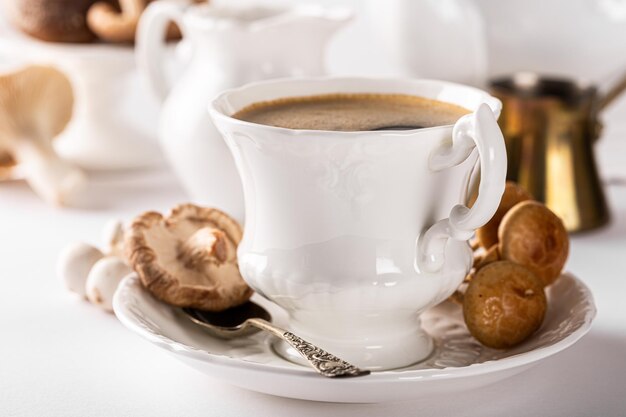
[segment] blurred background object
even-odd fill
[[[487,75],[487,48],[484,19],[478,6],[473,0],[369,0],[372,23],[384,43],[387,54],[403,75],[414,77],[441,79],[475,85],[483,83]]]
[[[222,209],[241,221],[245,215],[241,182],[232,157],[222,137],[214,127],[208,115],[207,100],[225,90],[254,81],[282,77],[325,74],[325,52],[328,41],[352,16],[350,9],[307,6],[297,7],[237,7],[228,2],[187,7],[179,4],[159,1],[149,5],[139,24],[137,47],[137,56],[140,69],[155,93],[163,102],[159,125],[159,138],[166,157],[194,202]],[[190,48],[190,56],[183,71],[170,79],[164,71],[166,46],[163,40],[166,29],[172,21],[180,27]]]
[[[73,94],[70,82],[62,72],[50,67],[31,66],[15,71],[0,73],[0,158],[2,171],[7,175],[11,175],[10,171],[19,169],[32,189],[47,202],[58,205],[69,205],[73,198],[84,186],[86,179],[83,172],[58,156],[51,143],[65,128],[72,117],[73,101]]]
[[[496,0],[370,0],[370,18],[385,45],[389,57],[402,74],[415,77],[442,78],[458,82],[486,86],[493,80],[494,93],[505,101],[501,120],[509,154],[509,179],[519,183],[563,218],[570,231],[589,230],[607,223],[609,215],[595,159],[593,145],[600,133],[600,110],[603,91],[607,91],[626,68],[626,0],[530,0],[522,2],[504,2]],[[623,182],[624,174],[619,170],[620,160],[615,156],[610,165],[600,160],[600,168],[605,174],[615,167]],[[534,79],[530,85],[522,81],[521,71],[532,72]],[[620,105],[612,106],[607,115],[626,111],[623,99]],[[615,121],[616,125],[606,130],[608,136],[616,129],[626,130],[626,124]]]
[[[489,78],[521,71],[531,71],[543,74],[561,74],[598,83],[619,73],[626,63],[623,57],[626,46],[626,0],[530,0],[514,2],[495,0],[369,0],[370,20],[384,44],[387,55],[400,72],[413,77],[440,78],[464,83],[485,84]]]
[[[528,70],[544,75],[563,76],[594,83],[601,89],[606,88],[626,64],[623,53],[626,48],[626,0],[565,0],[513,2],[489,0],[315,0],[321,7],[334,7],[339,4],[353,8],[356,16],[351,24],[334,35],[328,44],[327,69],[329,74],[432,77],[485,85],[489,79]],[[0,18],[0,62],[41,62],[54,64],[67,73],[75,87],[76,103],[74,119],[54,145],[60,155],[90,170],[120,170],[161,167],[163,162],[161,148],[157,142],[159,102],[140,81],[132,45],[110,45],[91,37],[90,44],[63,44],[38,41],[18,31],[18,26],[11,27],[4,21],[11,13],[5,13]],[[599,176],[612,183],[626,183],[626,177],[621,156],[626,149],[621,137],[626,135],[626,100],[620,100],[603,113],[603,140],[597,143]],[[177,44],[171,43],[164,47],[161,68],[175,78],[190,71],[191,42],[187,39]],[[190,196],[200,203],[211,201],[206,199],[202,171],[173,162]],[[290,8],[307,4],[312,0],[212,0],[211,5],[245,8]],[[298,49],[298,36],[288,36],[280,39],[284,55]],[[20,5],[41,6],[43,0],[2,0],[5,10]],[[85,14],[97,0],[77,0],[71,3]],[[191,0],[154,0],[153,3],[169,3],[188,4]],[[207,73],[195,78],[206,84],[213,76]],[[114,0],[114,10],[126,15],[123,5]],[[184,149],[196,149],[179,144],[174,151],[182,154]],[[46,4],[64,3],[68,0],[49,0]],[[243,82],[255,78],[238,74]],[[140,0],[124,0],[124,4],[131,5]],[[168,154],[175,144],[166,147]]]
[[[533,0],[506,2],[495,0],[475,0],[484,18],[487,40],[489,77],[521,71],[531,71],[544,74],[567,76],[593,83],[602,84],[608,79],[620,75],[626,64],[624,53],[626,46],[626,0]]]
[[[156,127],[154,122],[158,117],[158,103],[141,88],[137,73],[133,48],[106,44],[69,44],[47,43],[30,38],[5,25],[0,27],[0,53],[15,63],[51,65],[61,69],[71,80],[75,95],[75,107],[72,121],[55,146],[59,154],[66,159],[88,170],[109,170],[150,167],[162,163],[162,156],[156,140]]]
[[[2,2],[5,20],[0,18],[0,57],[9,62],[48,64],[62,69],[70,78],[75,92],[76,103],[73,120],[54,146],[62,157],[88,170],[123,170],[160,166],[163,161],[156,139],[156,127],[154,121],[158,118],[159,104],[141,87],[137,74],[133,46],[135,28],[146,2],[142,0],[104,1],[85,0],[7,0]],[[127,44],[111,46],[98,37]],[[169,38],[177,38],[178,30],[169,29]],[[187,4],[193,0],[171,0]],[[175,47],[170,47],[168,53],[175,54]]]
[[[503,111],[499,121],[506,140],[508,159],[508,179],[517,182],[539,200],[544,202],[561,217],[570,231],[580,231],[592,229],[603,225],[609,221],[609,212],[597,169],[593,147],[601,132],[599,117],[602,111],[626,89],[626,76],[608,91],[600,92],[595,86],[576,82],[566,78],[554,78],[541,77],[534,73],[518,73],[513,76],[494,79],[491,84],[492,93],[503,101]]]

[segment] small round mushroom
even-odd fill
[[[513,207],[517,204],[523,201],[532,200],[533,198],[527,191],[514,182],[507,181],[501,201],[496,212],[489,222],[476,231],[476,237],[479,243],[483,248],[487,249],[498,243],[498,229],[504,215]]]
[[[474,279],[470,282],[463,298],[463,313],[465,322],[471,334],[485,346],[500,349],[512,347],[524,341],[538,329],[543,321],[547,307],[547,301],[541,280],[527,268],[508,261],[496,261],[479,270]]]
[[[112,304],[113,296],[121,280],[132,272],[131,268],[121,259],[116,257],[105,257],[94,264],[88,275],[85,288],[86,294],[89,301],[108,312],[112,312]]]
[[[83,242],[79,242],[67,246],[61,253],[57,262],[57,275],[64,281],[67,288],[82,297],[86,297],[85,287],[88,275],[94,264],[105,256],[98,248]]]
[[[545,286],[549,285],[558,278],[568,257],[569,249],[569,237],[562,220],[543,204],[533,201],[526,201],[516,205],[503,217],[499,230],[499,249],[502,259],[512,261],[529,269],[542,280]]]
[[[131,264],[139,276],[144,286],[156,297],[169,304],[181,307],[190,307],[212,311],[219,311],[242,304],[250,298],[252,291],[241,277],[237,263],[236,250],[242,236],[242,230],[238,223],[220,210],[185,204],[174,208],[167,218],[156,212],[147,212],[135,219],[130,228],[126,242],[126,247]]]
[[[78,169],[60,158],[55,152],[52,146],[52,140],[63,131],[72,117],[73,97],[71,84],[65,75],[53,68],[40,66],[32,66],[18,71],[0,75],[0,163],[6,168],[11,165],[18,164],[23,172],[26,180],[37,194],[47,201],[59,205],[67,204],[85,183],[85,175]]]

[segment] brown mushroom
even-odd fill
[[[126,247],[131,264],[139,276],[144,286],[156,297],[169,304],[181,307],[190,307],[213,311],[219,311],[242,304],[250,298],[252,291],[241,277],[237,263],[236,250],[242,236],[242,230],[238,223],[220,210],[185,204],[174,208],[167,218],[156,212],[144,213],[134,220],[128,233]]]
[[[90,29],[102,40],[114,43],[134,43],[137,26],[141,16],[148,4],[156,0],[119,0],[119,7],[114,6],[105,0],[101,0],[92,5],[87,14],[87,23]],[[169,24],[167,32],[167,39],[170,40],[180,38],[180,29],[174,24]],[[204,0],[193,0],[192,3],[198,3]]]
[[[96,0],[12,0],[4,2],[11,20],[18,28],[27,34],[44,41],[53,42],[61,42],[80,43],[93,41],[95,37],[87,26],[86,17],[87,11]]]
[[[551,284],[560,274],[567,259],[569,250],[569,239],[567,231],[561,219],[544,205],[534,201],[524,201],[513,208],[503,217],[499,230],[499,250],[502,258],[527,267],[541,279],[545,285]]]
[[[52,148],[52,140],[63,131],[72,117],[73,101],[72,87],[67,77],[57,70],[49,67],[33,66],[0,76],[0,160],[6,172],[12,165],[18,165],[26,180],[35,191],[39,195],[47,201],[62,205],[67,203],[85,182],[85,176],[81,171],[59,157]]]
[[[500,260],[499,246],[495,244],[486,251],[479,257],[476,258],[474,262],[474,267],[476,271],[480,270],[483,267],[489,264]]]
[[[543,288],[542,281],[528,269],[508,261],[497,261],[486,266],[478,271],[475,277],[469,284],[463,298],[463,313],[466,324],[471,334],[479,341],[486,346],[499,349],[515,346],[525,340],[539,328],[544,319],[547,307],[547,301]]]
[[[498,229],[504,215],[513,207],[520,202],[534,199],[529,193],[514,182],[508,181],[499,206],[496,212],[489,222],[476,231],[476,237],[479,243],[483,248],[487,249],[498,243]]]
[[[147,0],[119,0],[119,9],[104,1],[100,1],[92,5],[89,9],[87,15],[87,23],[89,27],[100,39],[111,42],[122,43],[130,43],[134,42],[137,25],[140,17],[147,4]]]

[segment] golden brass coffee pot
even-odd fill
[[[599,113],[626,88],[626,76],[604,95],[600,94],[595,86],[581,84],[568,79],[541,77],[533,73],[518,73],[511,76],[491,80],[491,93],[503,101],[503,110],[499,122],[505,138],[508,157],[508,179],[518,183],[562,218],[568,230],[574,232],[597,228],[607,223],[610,217],[595,160],[593,146],[601,131]]]

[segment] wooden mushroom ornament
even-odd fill
[[[244,281],[240,274],[237,262],[236,249],[242,237],[242,229],[238,223],[220,210],[186,204],[175,207],[167,217],[155,212],[147,212],[135,219],[131,226],[126,239],[126,248],[131,265],[139,276],[143,285],[157,298],[169,304],[181,307],[190,307],[212,311],[219,311],[242,304],[250,298],[252,291]]]
[[[35,192],[48,202],[60,205],[68,204],[85,182],[85,177],[82,171],[60,158],[53,149],[52,140],[62,132],[72,117],[73,103],[73,94],[70,82],[64,74],[53,68],[42,66],[31,66],[15,72],[0,74],[0,162],[6,170],[18,165],[26,180]]]

